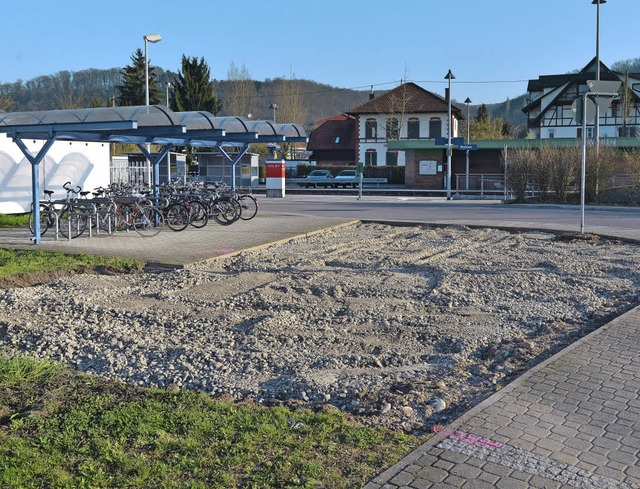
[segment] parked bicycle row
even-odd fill
[[[175,231],[181,231],[190,226],[201,228],[213,219],[216,223],[227,226],[240,219],[249,220],[257,215],[258,205],[256,198],[246,189],[234,190],[223,184],[209,184],[199,183],[186,185],[168,184],[159,187],[156,196],[149,190],[138,190],[120,185],[96,188],[92,191],[84,191],[78,186],[72,186],[70,181],[62,185],[67,194],[65,199],[52,199],[53,191],[44,189],[46,200],[40,201],[40,236],[44,235],[50,229],[55,233],[56,239],[60,236],[71,240],[85,233],[89,234],[112,233],[116,231],[134,231],[144,237],[155,236],[166,226]],[[35,234],[35,217],[32,209],[29,219],[29,230]]]

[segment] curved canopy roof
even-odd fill
[[[299,124],[275,124],[269,121],[256,121],[235,116],[217,117],[206,111],[174,112],[163,106],[134,106],[124,107],[57,110],[0,114],[0,131],[8,134],[14,138],[56,140],[107,142],[185,146],[210,146],[241,145],[258,142],[306,142],[307,138],[304,129]]]

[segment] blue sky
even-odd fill
[[[159,32],[164,40],[149,46],[150,64],[178,72],[182,55],[204,57],[216,79],[225,79],[231,63],[246,67],[254,79],[295,76],[345,88],[376,86],[376,90],[393,88],[401,78],[416,81],[426,89],[443,94],[448,68],[456,75],[452,88],[453,98],[461,102],[469,96],[474,103],[494,103],[526,93],[527,80],[545,74],[565,73],[582,67],[596,55],[596,6],[589,0],[265,0],[113,0],[109,2],[70,0],[50,1],[24,0],[6,5],[0,20],[0,82],[7,83],[55,73],[62,70],[105,69],[127,65],[136,48],[144,48],[143,35]],[[601,59],[605,64],[640,57],[639,30],[640,0],[609,0],[600,7],[601,31]]]

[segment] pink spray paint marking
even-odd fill
[[[443,427],[438,425],[433,425],[432,431],[436,433],[441,433],[448,437],[454,437],[475,444],[487,447],[493,449],[499,449],[503,447],[502,443],[495,442],[469,434],[462,432],[449,430]]]

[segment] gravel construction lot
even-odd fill
[[[197,389],[222,397],[255,402],[347,411],[365,425],[381,424],[416,434],[430,430],[433,425],[450,421],[536,363],[640,302],[640,255],[638,245],[591,236],[508,231],[462,227],[396,226],[369,223],[335,229],[254,251],[202,262],[173,272],[132,275],[75,275],[33,287],[0,289],[0,342],[5,346],[71,364],[80,370],[145,386]]]

